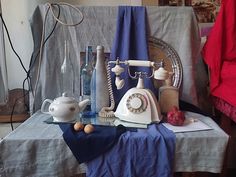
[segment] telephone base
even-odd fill
[[[115,126],[122,125],[126,127],[137,128],[144,128],[144,129],[148,128],[148,125],[146,124],[141,124],[129,122],[120,120],[121,119],[116,119],[114,122],[114,124]]]
[[[148,89],[139,88],[135,87],[128,90],[124,96],[122,98],[116,110],[115,115],[118,118],[126,122],[130,122],[138,124],[149,124],[153,122],[160,122],[162,118],[160,111],[159,103],[158,103],[156,98],[154,94]]]

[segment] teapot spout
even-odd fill
[[[79,103],[79,108],[80,112],[84,110],[86,106],[90,103],[90,100],[88,99],[86,99],[80,102]]]

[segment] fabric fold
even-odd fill
[[[117,26],[116,30],[115,39],[112,47],[111,58],[111,59],[115,59],[118,57],[121,59],[140,59],[147,60],[148,58],[147,34],[146,25],[146,8],[144,7],[140,7],[120,6],[118,10]]]
[[[101,155],[111,149],[117,142],[120,135],[126,131],[125,127],[120,125],[116,127],[110,127],[106,126],[94,125],[95,129],[95,131],[89,134],[87,134],[83,131],[78,132],[74,131],[73,126],[73,124],[61,124],[59,125],[63,132],[63,137],[65,141],[80,164],[81,163],[87,162],[94,159],[100,155]]]
[[[89,177],[112,177],[110,176],[119,177],[139,177],[143,176],[148,177],[172,177],[173,175],[174,156],[175,150],[175,136],[172,131],[168,130],[161,124],[153,124],[148,127],[148,129],[140,129],[136,132],[127,132],[120,137],[117,144],[111,150],[95,159],[87,163],[88,168],[86,174]]]

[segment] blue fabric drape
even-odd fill
[[[118,57],[121,59],[142,59],[146,60],[149,58],[148,55],[147,40],[146,19],[146,8],[144,7],[140,7],[120,6],[118,10],[117,26],[116,31],[114,43],[113,43],[111,55],[111,59],[115,59]]]
[[[131,132],[129,131],[121,135],[119,139],[117,144],[111,150],[106,153],[101,155],[97,158],[87,163],[88,168],[86,174],[89,177],[173,177],[173,170],[175,147],[175,135],[171,131],[167,129],[161,124],[153,124],[148,127],[148,129],[140,129],[136,132]]]
[[[94,133],[87,134],[83,131],[78,132],[74,131],[73,124],[59,124],[60,127],[63,131],[63,137],[65,141],[80,164],[81,163],[82,163],[90,161],[109,150],[116,144],[120,135],[126,131],[125,127],[120,125],[116,127],[103,126],[99,125],[94,125],[95,129]]]
[[[131,6],[119,6],[117,20],[117,24],[115,37],[112,48],[110,59],[115,61],[118,57],[121,61],[129,59],[144,60],[149,60],[148,49],[148,39],[147,24],[146,7],[137,6],[139,7],[134,6],[130,7]],[[122,97],[126,92],[129,89],[136,86],[137,80],[130,79],[128,75],[127,66],[125,72],[121,74],[121,78],[125,78],[125,85],[121,90],[117,90],[114,83],[115,77],[114,75],[112,76],[114,97],[117,105]],[[145,87],[153,91],[156,96],[158,91],[154,87],[152,79],[145,79]],[[151,70],[150,68],[138,67],[130,67],[131,74],[134,74],[135,71],[141,71],[146,72],[150,74]]]

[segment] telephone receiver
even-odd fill
[[[133,60],[127,60],[123,62],[119,61],[119,59],[115,60],[117,61],[110,61],[110,63],[115,63],[116,65],[111,70],[116,76],[115,82],[117,89],[121,89],[124,85],[125,83],[124,79],[121,79],[120,76],[123,71],[124,73],[124,68],[123,68],[119,65],[122,63],[129,66],[134,66],[149,67],[153,67],[153,68],[159,65],[160,65],[159,69],[154,71],[154,78],[158,80],[165,80],[169,77],[168,73],[169,72],[165,70],[163,66],[163,61],[159,64],[158,64],[154,62],[149,61]],[[134,78],[131,76],[130,76],[130,77]]]
[[[110,68],[110,64],[115,64],[115,66],[110,70],[116,74],[115,83],[117,89],[121,89],[125,84],[124,80],[120,78],[120,73],[124,72],[124,68],[120,66],[123,65],[127,67],[129,71],[129,66],[151,67],[152,71],[151,75],[147,75],[147,73],[141,72],[135,72],[135,74],[133,77],[128,71],[130,77],[134,79],[138,79],[137,86],[128,90],[122,98],[118,105],[118,106],[114,114],[117,117],[122,121],[135,123],[138,124],[149,124],[153,122],[160,122],[162,118],[160,109],[159,104],[157,100],[155,95],[153,94],[151,90],[144,88],[144,79],[153,77],[159,80],[165,80],[169,77],[169,73],[165,70],[163,66],[163,62],[158,63],[156,62],[137,60],[129,60],[121,61],[118,59],[115,61],[108,61],[108,68]],[[112,96],[113,100],[114,102],[114,96]],[[112,78],[108,78],[109,81]],[[112,90],[110,83],[110,89]]]
[[[123,87],[125,83],[124,79],[120,79],[119,75],[118,77],[117,75],[115,79],[115,84],[118,90],[123,88]]]
[[[110,70],[115,73],[116,77],[115,80],[115,84],[118,90],[122,88],[123,88],[123,87],[125,83],[124,79],[120,79],[120,75],[123,71],[124,73],[124,68],[121,67],[118,60],[117,61],[115,67],[114,67]]]

